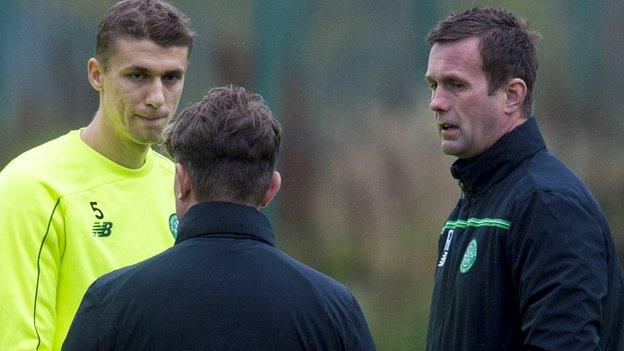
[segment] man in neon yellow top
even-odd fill
[[[170,161],[151,150],[150,146],[160,140],[163,129],[175,112],[180,98],[193,37],[188,17],[169,4],[159,0],[132,0],[116,3],[104,16],[99,26],[95,55],[87,64],[89,82],[99,94],[99,107],[92,122],[85,128],[74,131],[27,151],[10,162],[0,174],[0,350],[59,350],[86,288],[99,276],[114,269],[143,260],[160,252],[173,244],[177,223],[174,213],[173,180],[174,168]]]

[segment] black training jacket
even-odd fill
[[[343,285],[286,255],[275,247],[275,239],[268,219],[255,208],[228,202],[204,202],[191,207],[181,220],[175,246],[144,262],[104,275],[89,288],[80,306],[63,346],[63,350],[85,351],[90,350],[220,350],[288,351],[301,350],[344,350],[367,351],[375,349],[366,321],[355,298]]]
[[[453,176],[459,180],[462,196],[443,227],[439,241],[439,252],[427,336],[427,350],[445,351],[529,350],[624,350],[624,298],[623,275],[610,230],[601,209],[582,181],[547,150],[534,117],[499,140],[493,147],[473,160],[458,159],[451,168]]]

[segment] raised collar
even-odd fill
[[[546,147],[538,127],[536,120],[532,117],[524,123],[505,135],[489,149],[480,155],[473,159],[459,159],[452,164],[451,169],[451,173],[453,177],[459,181],[463,191],[469,195],[484,193],[491,186],[496,183],[516,169],[520,163]]]
[[[245,237],[265,242],[275,247],[275,240],[272,228],[268,220],[265,215],[255,208],[240,204],[229,202],[221,202],[215,201],[198,203],[190,208],[180,221],[176,243],[177,244],[187,239],[199,236],[216,235],[224,235],[238,237]]]

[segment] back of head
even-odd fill
[[[538,62],[535,41],[540,38],[539,34],[529,30],[525,21],[512,13],[502,9],[480,8],[474,8],[458,14],[452,13],[438,23],[434,29],[430,32],[427,38],[429,45],[446,42],[456,41],[471,37],[478,37],[480,41],[480,51],[483,62],[483,69],[488,81],[488,88],[490,95],[511,78],[521,78],[527,86],[527,95],[523,104],[524,118],[532,114],[533,102],[533,88],[537,76]]]
[[[95,57],[105,66],[111,54],[115,40],[121,37],[136,39],[148,39],[163,47],[179,46],[188,48],[189,54],[192,48],[195,33],[191,30],[189,18],[169,3],[159,0],[125,0],[117,3],[106,12],[99,25],[96,43]]]
[[[178,163],[183,165],[189,176],[194,197],[199,201],[227,201],[241,203],[257,207],[270,184],[281,140],[281,127],[260,95],[249,93],[243,88],[231,85],[211,89],[203,100],[185,109],[174,123],[170,125],[165,135],[165,147]]]

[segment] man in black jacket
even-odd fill
[[[88,289],[68,334],[62,350],[375,350],[363,313],[354,296],[341,284],[286,255],[275,247],[275,240],[269,221],[258,209],[267,205],[279,190],[281,178],[274,168],[281,139],[281,128],[260,96],[248,93],[242,88],[231,86],[210,90],[204,100],[186,109],[167,132],[165,145],[177,162],[175,183],[177,216],[181,219],[174,247],[146,261],[103,276]]]
[[[586,187],[572,172],[547,150],[532,112],[532,94],[537,71],[537,56],[534,43],[538,36],[529,30],[524,22],[505,10],[474,9],[444,18],[427,37],[431,47],[426,79],[432,90],[430,106],[435,113],[443,153],[459,157],[450,170],[459,183],[463,194],[441,231],[427,338],[427,350],[624,350],[624,292],[622,271],[607,222],[599,206]]]

